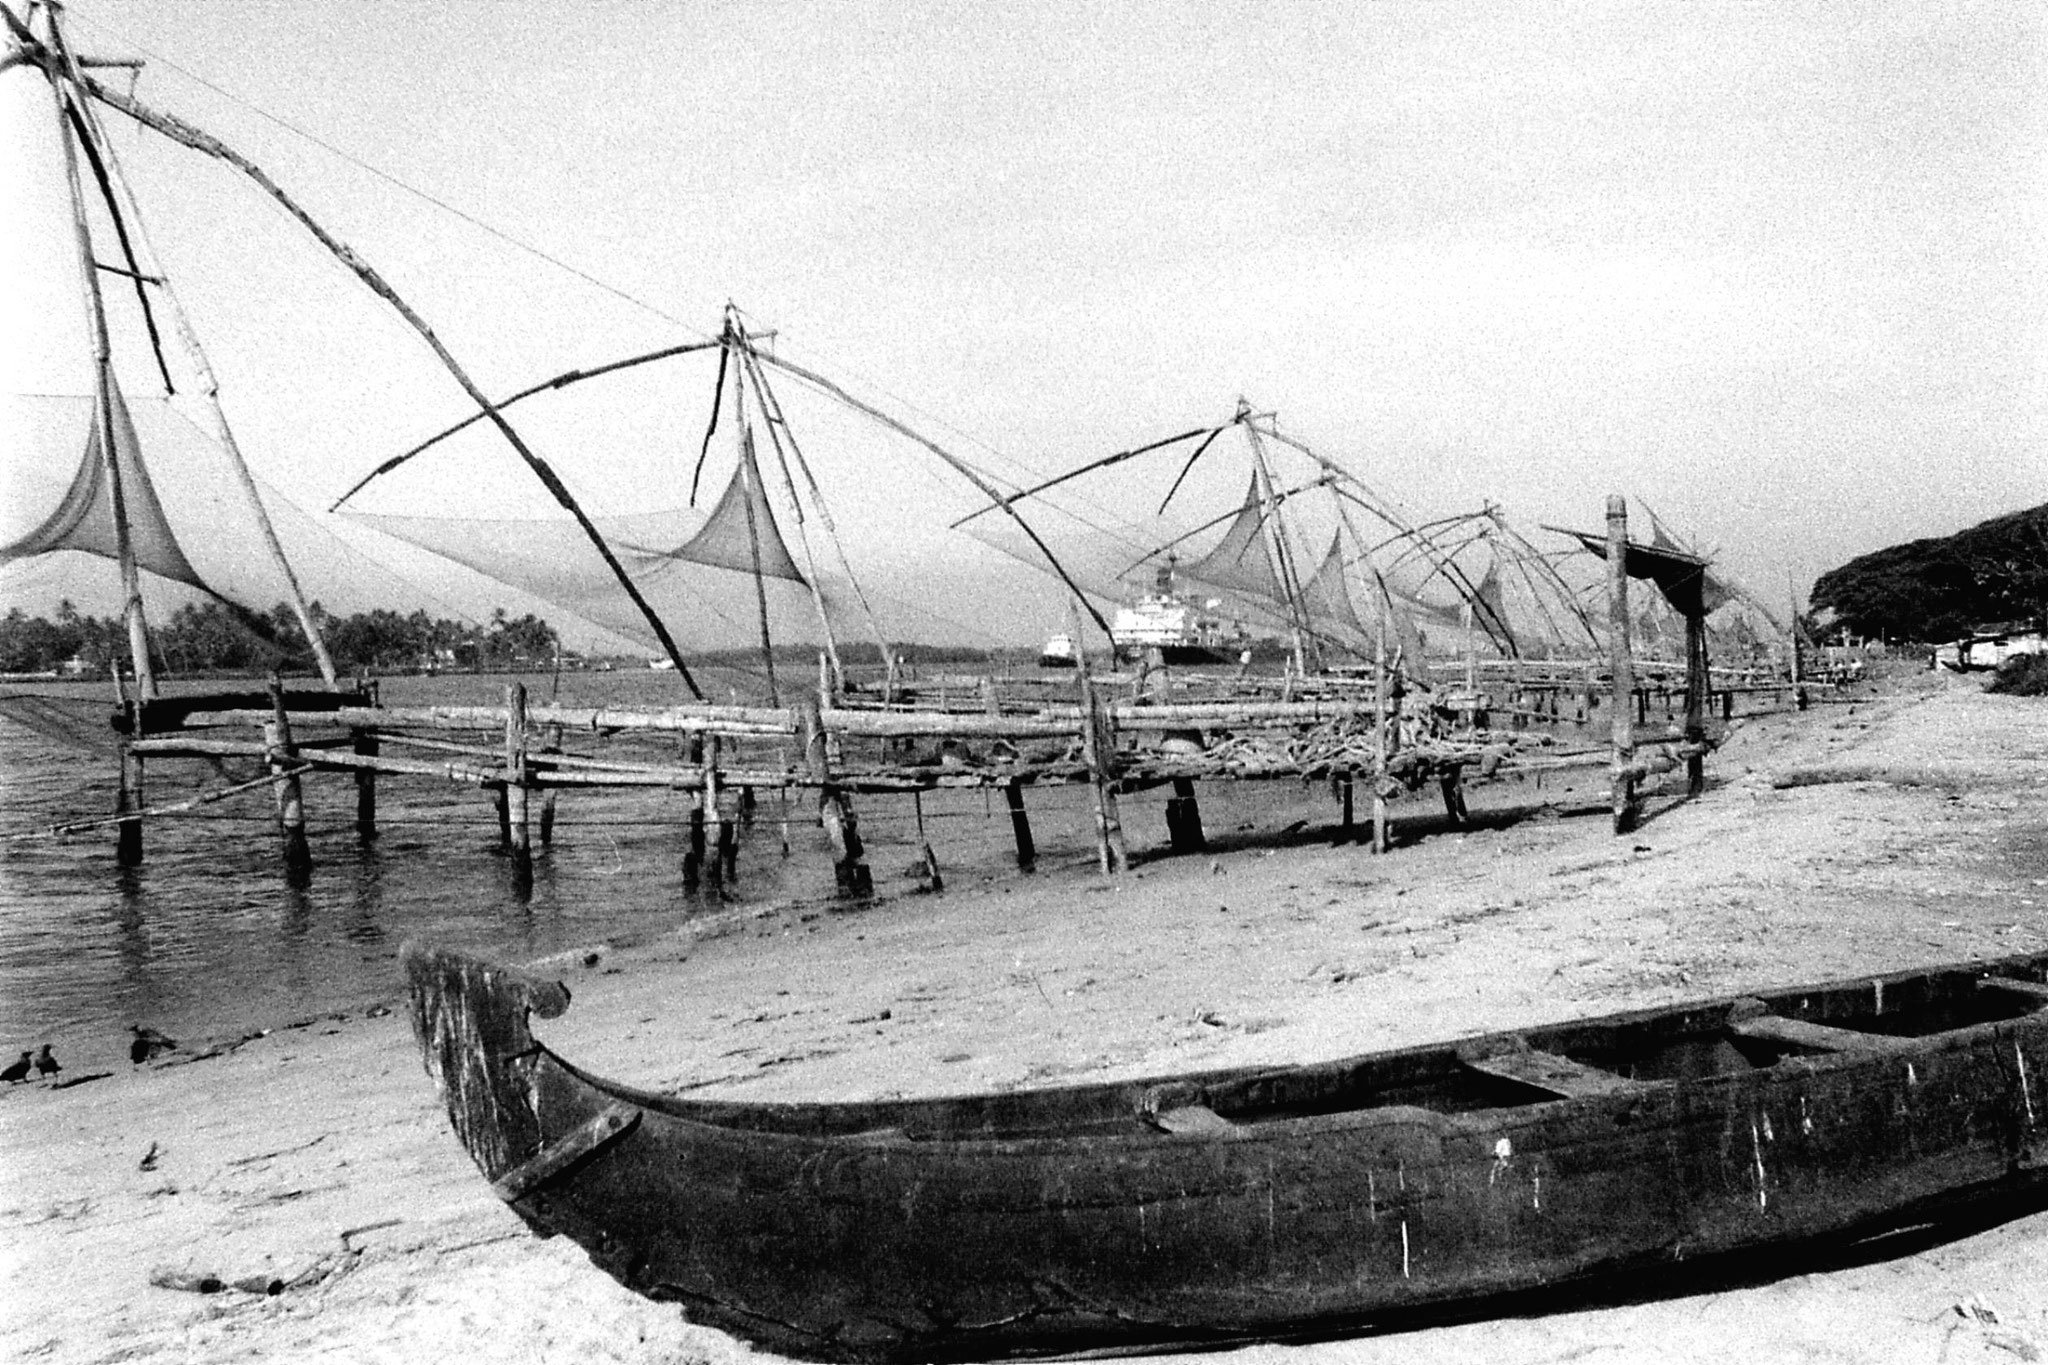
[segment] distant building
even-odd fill
[[[2048,637],[2032,625],[2020,625],[1979,627],[1968,636],[1955,642],[1938,646],[1933,651],[1929,666],[1957,672],[1994,670],[2015,656],[2030,654],[2048,654]]]

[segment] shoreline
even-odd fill
[[[1541,809],[1423,838],[1377,860],[1358,846],[1296,841],[1145,861],[1117,882],[1069,872],[1000,878],[845,910],[814,902],[739,908],[637,944],[595,943],[529,963],[569,982],[575,1005],[535,1030],[569,1058],[627,1084],[774,1100],[952,1092],[1354,1053],[1579,1015],[1869,972],[2048,948],[2048,756],[2039,701],[1986,696],[1971,682],[1919,674],[1878,697],[1742,723],[1709,761],[1710,790],[1693,802],[1653,793],[1642,829],[1616,840],[1601,813]],[[389,999],[278,1026],[209,1056],[128,1067],[89,1085],[0,1087],[1,1352],[37,1361],[472,1359],[727,1361],[762,1355],[621,1289],[563,1241],[538,1242],[498,1203],[456,1142],[417,1058],[394,983]],[[1679,1298],[1234,1352],[1313,1365],[1450,1360],[2013,1360],[2048,1345],[2048,1213],[1891,1259]],[[277,1295],[160,1287],[202,1274],[287,1284]]]

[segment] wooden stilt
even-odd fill
[[[1711,678],[1705,614],[1686,616],[1687,644],[1687,672],[1685,694],[1684,737],[1689,745],[1703,745],[1706,737],[1705,716],[1710,700]],[[1689,796],[1699,796],[1705,791],[1704,754],[1695,750],[1686,758]]]
[[[296,885],[310,873],[311,859],[307,838],[301,785],[296,775],[283,778],[275,784],[278,817],[282,838],[287,877]],[[271,772],[280,773],[293,766],[296,755],[284,699],[282,679],[273,675],[270,686],[272,714],[265,727]]]
[[[1337,775],[1337,788],[1341,809],[1340,829],[1337,842],[1342,843],[1350,841],[1354,834],[1355,822],[1355,780],[1353,772],[1347,770]]]
[[[120,781],[117,802],[117,814],[137,817],[123,820],[117,826],[117,865],[124,867],[141,866],[144,856],[143,823],[138,814],[144,809],[144,759],[133,750],[131,742],[125,741],[120,745]],[[139,698],[130,703],[124,696],[123,704],[129,715],[129,741],[143,739],[143,709]],[[116,688],[120,690],[118,663],[115,667]]]
[[[1020,871],[1030,873],[1035,865],[1035,845],[1024,800],[1023,784],[1013,777],[1005,785],[1005,795],[1015,840],[1017,863]]]
[[[1079,737],[1082,759],[1090,771],[1099,865],[1105,875],[1116,875],[1128,866],[1128,856],[1120,820],[1114,782],[1115,739],[1112,720],[1097,691],[1091,675],[1081,629],[1079,598],[1069,601],[1070,635],[1075,644],[1077,689],[1080,706]]]
[[[696,891],[700,885],[707,854],[706,826],[703,794],[699,792],[692,795],[688,821],[687,844],[682,867],[683,882],[686,891]]]
[[[1199,852],[1207,847],[1193,782],[1190,778],[1177,777],[1172,780],[1172,788],[1175,794],[1169,801],[1167,807],[1167,818],[1170,846],[1175,853]]]
[[[1636,778],[1632,775],[1634,708],[1630,703],[1635,691],[1628,610],[1627,537],[1627,512],[1625,499],[1611,494],[1607,502],[1607,530],[1606,551],[1608,578],[1610,649],[1613,695],[1611,722],[1611,798],[1615,834],[1630,832],[1636,824]]]
[[[706,828],[707,847],[716,852],[707,869],[714,886],[722,880],[723,852],[725,847],[724,822],[720,806],[720,761],[722,754],[722,738],[714,733],[707,737],[702,807]]]
[[[544,850],[551,847],[553,828],[555,824],[557,792],[551,785],[543,791],[540,818],[540,842]],[[560,753],[563,731],[560,724],[547,727],[545,742],[540,751],[544,755],[556,755]]]
[[[801,708],[800,722],[808,769],[818,785],[819,815],[835,854],[835,879],[841,896],[864,897],[873,894],[872,874],[866,863],[856,817],[844,794],[831,784],[829,743],[816,699],[806,698]]]
[[[354,775],[356,790],[356,829],[359,840],[372,841],[378,836],[377,823],[376,770],[373,766],[358,767]],[[380,738],[373,729],[356,729],[351,732],[351,746],[353,754],[374,761],[380,753]]]
[[[1397,720],[1391,698],[1385,618],[1383,613],[1377,625],[1375,651],[1374,727],[1374,758],[1372,804],[1372,851],[1376,854],[1385,854],[1389,848],[1386,797],[1391,731]]]
[[[913,792],[914,814],[921,850],[921,858],[918,876],[923,889],[936,893],[943,890],[943,879],[933,850],[925,831],[921,792]]]
[[[505,823],[516,878],[525,879],[531,876],[530,784],[527,757],[526,689],[523,683],[515,682],[507,687],[507,715],[505,733]]]
[[[729,887],[736,881],[737,861],[739,846],[738,825],[736,821],[726,820],[719,823],[716,850],[723,884]]]

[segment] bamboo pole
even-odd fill
[[[753,576],[761,651],[769,689],[771,705],[779,706],[780,702],[762,561],[762,543],[755,502],[759,487],[759,476],[751,427],[745,420],[743,388],[735,375],[735,405],[740,428],[740,471],[738,476],[741,481]]]
[[[1627,558],[1628,540],[1626,500],[1620,495],[1610,495],[1607,502],[1606,523],[1607,578],[1609,603],[1610,654],[1613,699],[1611,717],[1611,797],[1614,833],[1623,834],[1635,828],[1636,778],[1632,776],[1634,708],[1631,701],[1635,690],[1629,616]]]
[[[811,592],[832,672],[832,684],[820,690],[822,696],[834,696],[845,688],[845,675],[833,626],[823,596],[816,554],[811,544],[805,508],[789,465],[792,452],[805,475],[827,534],[839,552],[892,678],[894,673],[893,654],[839,545],[829,510],[790,429],[777,398],[769,386],[742,328],[739,332],[741,367],[753,377],[756,406],[762,411],[797,526],[798,538],[810,571],[806,585]]]

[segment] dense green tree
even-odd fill
[[[310,609],[338,669],[390,672],[442,667],[499,668],[529,667],[553,660],[557,649],[555,628],[529,613],[515,620],[499,608],[487,630],[470,623],[432,618],[418,608],[406,616],[384,608],[337,619],[315,602]],[[151,631],[157,664],[170,674],[308,672],[315,666],[295,613],[285,603],[261,614],[218,602],[185,605]],[[83,617],[69,600],[60,604],[55,622],[12,608],[0,622],[0,673],[37,673],[63,669],[76,658],[89,673],[105,673],[115,660],[126,660],[127,634],[121,619]]]
[[[1949,537],[1917,540],[1867,554],[1820,575],[1810,600],[1815,614],[1830,613],[1836,623],[1858,635],[1920,641],[1954,640],[1981,624],[2039,620],[2048,610],[2048,505],[1989,520]]]

